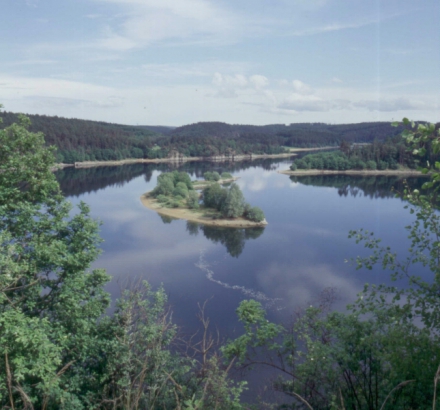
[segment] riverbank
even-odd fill
[[[384,170],[329,170],[311,169],[305,170],[301,169],[293,171],[291,170],[278,171],[278,173],[287,175],[292,176],[315,175],[331,175],[335,174],[358,175],[364,176],[377,175],[399,175],[406,176],[404,175],[417,176],[430,176],[425,174],[424,174],[417,170],[410,169]]]
[[[270,158],[288,158],[296,155],[292,150],[291,152],[279,154],[252,154],[229,156],[219,155],[221,156],[203,157],[173,157],[157,159],[127,159],[115,161],[92,161],[76,162],[73,164],[57,164],[56,168],[72,167],[79,168],[85,168],[107,166],[116,166],[140,163],[181,163],[197,161],[218,162],[237,162],[247,160],[252,160]]]
[[[203,208],[196,210],[185,208],[166,208],[154,198],[149,196],[150,192],[148,192],[140,197],[142,203],[145,207],[155,211],[160,214],[163,215],[178,219],[182,219],[207,225],[220,227],[239,228],[263,227],[268,224],[266,220],[257,223],[243,218],[229,219],[212,219],[218,213],[212,210]]]
[[[339,147],[329,146],[330,147],[306,148],[288,148],[289,152],[277,154],[249,154],[227,155],[221,155],[206,157],[187,157],[182,155],[178,155],[170,157],[157,159],[129,159],[109,161],[90,161],[76,162],[73,164],[56,164],[53,170],[61,169],[66,167],[85,168],[107,166],[118,166],[130,164],[143,163],[180,163],[196,161],[219,162],[237,162],[247,160],[279,158],[288,158],[296,155],[297,152],[315,151],[320,150],[336,149]]]
[[[324,147],[306,148],[295,148],[285,147],[287,148],[293,153],[298,152],[317,151],[322,150],[339,149],[339,146],[326,146]]]

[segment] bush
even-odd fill
[[[291,170],[293,171],[297,170],[297,165],[294,163],[292,163],[292,165],[290,167]]]
[[[213,172],[208,171],[204,173],[204,177],[206,181],[216,181],[220,180],[220,175],[219,173],[215,171]]]
[[[221,175],[221,179],[230,179],[234,177],[229,173],[227,172],[223,172]]]
[[[188,196],[188,192],[189,192],[186,184],[182,182],[178,182],[176,186],[173,191],[173,196],[180,196],[184,198],[185,198]]]
[[[199,207],[199,196],[197,192],[193,190],[189,192],[187,199],[187,206],[191,209],[198,209]]]
[[[214,183],[203,190],[203,202],[206,207],[210,208],[214,208],[218,210],[222,209],[223,202],[225,201],[227,194],[227,190],[222,188],[218,183]]]
[[[375,170],[377,169],[377,165],[375,161],[371,160],[369,161],[367,161],[366,164],[367,169],[371,170]]]
[[[245,212],[244,216],[248,219],[255,222],[260,222],[264,220],[265,216],[262,210],[258,207],[245,207]]]
[[[168,202],[168,197],[164,195],[161,194],[156,197],[156,198],[159,203],[164,203]]]

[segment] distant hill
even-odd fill
[[[47,145],[56,145],[58,161],[69,163],[87,160],[114,160],[128,158],[165,158],[171,150],[176,150],[186,156],[206,156],[219,155],[232,152],[236,154],[275,154],[285,151],[285,147],[304,147],[337,146],[344,140],[351,142],[371,142],[375,140],[382,140],[399,134],[403,129],[392,127],[388,122],[376,122],[332,125],[323,123],[270,124],[262,126],[231,124],[220,122],[201,122],[177,127],[141,125],[135,126],[41,115],[28,115],[32,122],[31,131],[45,134]],[[3,120],[2,128],[17,121],[17,113],[1,112],[0,116]]]
[[[357,142],[370,142],[376,139],[382,139],[399,134],[402,130],[400,128],[392,127],[390,123],[386,122],[374,122],[351,124],[343,124],[333,125],[322,123],[293,123],[289,125],[279,124],[266,125],[262,126],[230,124],[219,122],[201,122],[197,123],[178,127],[171,131],[168,135],[182,137],[204,137],[233,138],[241,136],[254,135],[279,136],[283,138],[287,145],[296,146],[309,146],[322,145],[321,139],[332,145],[338,143],[342,140]]]

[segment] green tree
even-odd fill
[[[102,287],[110,278],[101,270],[87,271],[91,263],[99,253],[98,223],[90,218],[88,207],[82,203],[77,214],[70,217],[71,206],[63,198],[51,169],[54,164],[53,149],[45,149],[43,136],[27,131],[28,120],[22,116],[20,124],[14,124],[0,131],[0,270],[1,274],[0,291],[0,337],[2,341],[0,348],[0,383],[2,393],[0,399],[2,405],[49,407],[83,408],[99,388],[99,382],[94,369],[100,368],[102,341],[99,337],[100,331],[99,319],[109,304],[109,296]]]
[[[203,203],[205,207],[212,208],[219,210],[221,209],[227,195],[227,190],[223,188],[217,183],[213,183],[207,187],[203,191]]]
[[[188,197],[187,200],[187,204],[190,209],[198,209],[199,207],[199,197],[198,193],[194,190],[190,191],[189,191]]]
[[[245,202],[244,197],[240,189],[237,184],[233,183],[228,190],[227,195],[221,207],[221,211],[224,217],[235,218],[242,216],[244,212],[245,206]]]

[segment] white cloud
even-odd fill
[[[313,93],[312,89],[306,84],[299,80],[293,80],[292,83],[294,90],[295,88],[296,93],[303,94],[309,94]]]
[[[271,92],[263,89],[269,85],[269,80],[265,76],[256,74],[248,77],[242,74],[228,75],[224,75],[218,72],[216,72],[213,77],[212,83],[217,89],[216,96],[226,98],[234,98],[239,96],[239,91],[247,90],[247,91],[251,90],[255,92],[260,92],[269,98],[272,98]]]
[[[363,100],[353,103],[354,107],[365,108],[371,111],[395,111],[422,110],[427,108],[426,103],[423,102],[402,97],[390,99]]]
[[[329,111],[331,107],[330,103],[322,98],[314,95],[305,95],[294,93],[284,99],[283,103],[281,103],[278,107],[282,109],[292,110],[297,111]]]
[[[140,47],[163,41],[179,42],[184,41],[192,41],[201,44],[208,44],[235,41],[234,35],[239,31],[241,26],[236,15],[225,9],[205,0],[95,0],[100,2],[117,4],[123,9],[123,22],[118,26],[106,30],[103,37],[98,44],[104,46],[111,47],[113,40],[118,44],[118,49]]]
[[[265,87],[269,85],[269,81],[266,76],[260,75],[252,75],[249,79],[250,83],[252,83],[256,89],[260,89]]]
[[[340,79],[336,77],[334,77],[330,80],[334,83],[342,83],[344,82]]]

